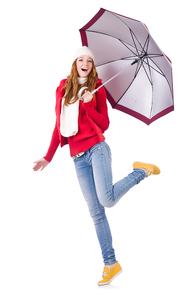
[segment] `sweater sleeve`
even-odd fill
[[[84,109],[85,109],[87,113],[96,124],[103,132],[107,130],[109,126],[109,122],[108,111],[106,100],[106,93],[104,87],[102,87],[97,91],[96,96],[96,109],[94,109],[92,101],[91,101],[87,103],[83,103]]]
[[[51,161],[60,143],[59,138],[57,126],[57,124],[55,124],[55,128],[54,128],[51,140],[50,145],[46,154],[44,157],[44,159],[48,161],[48,162],[52,162]]]

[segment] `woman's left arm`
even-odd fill
[[[94,109],[92,102],[93,101],[91,101],[87,103],[83,103],[84,108],[88,114],[96,124],[97,126],[101,128],[103,132],[107,130],[109,126],[109,122],[108,111],[106,100],[106,93],[104,87],[101,87],[96,93],[96,109]]]

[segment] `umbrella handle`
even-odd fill
[[[128,68],[130,65],[129,66],[125,68],[118,73],[108,80],[103,84],[91,92],[92,95],[99,90],[99,89],[112,80]],[[85,86],[81,88],[78,94],[79,100],[80,100],[84,101],[83,100],[81,96],[82,93],[84,89],[88,89],[89,88]],[[139,60],[135,60],[131,65],[134,63],[136,63],[140,60],[138,59]]]
[[[82,96],[81,98],[82,92],[86,89],[87,89],[89,88],[85,86],[81,88],[78,93],[79,100],[82,100],[83,102]],[[93,95],[98,89],[96,89],[92,91],[91,94]]]

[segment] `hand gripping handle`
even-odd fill
[[[82,96],[81,98],[82,92],[86,89],[87,89],[89,88],[85,86],[81,88],[78,93],[79,100],[82,100],[83,102]],[[92,91],[91,94],[93,95],[98,89],[96,89]]]

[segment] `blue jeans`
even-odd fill
[[[105,207],[113,207],[122,197],[126,193],[135,185],[137,184],[147,176],[143,169],[136,169],[126,177],[119,181],[113,185],[112,171],[111,166],[111,152],[107,143],[104,141],[94,146],[90,149],[82,156],[74,160],[77,175],[81,189],[88,206],[92,219],[93,219],[98,239],[101,247],[104,264],[108,265],[116,263],[115,253],[112,244],[112,237],[107,218],[105,214]]]

